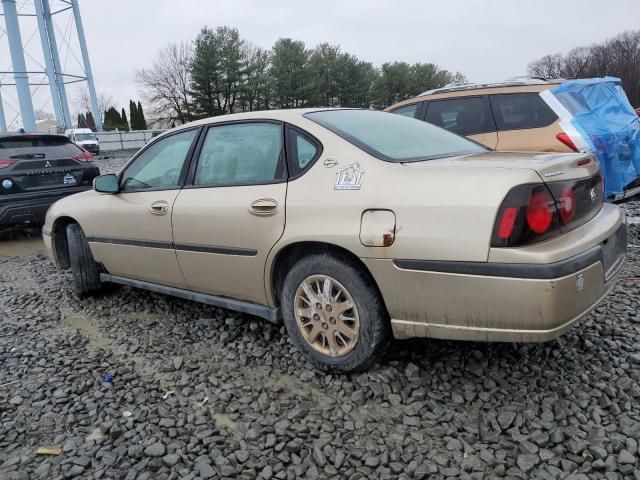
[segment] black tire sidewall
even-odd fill
[[[281,305],[284,322],[292,342],[314,366],[325,371],[346,373],[365,369],[382,354],[388,341],[388,316],[377,290],[357,266],[346,259],[341,259],[331,255],[312,255],[297,262],[286,275],[281,296]],[[353,298],[359,315],[360,329],[358,340],[353,349],[345,355],[338,357],[326,356],[312,348],[303,337],[298,327],[293,310],[296,291],[303,280],[314,274],[328,275],[342,284]]]

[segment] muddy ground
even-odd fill
[[[591,316],[559,339],[543,344],[488,344],[426,340],[395,343],[385,358],[368,372],[356,375],[323,375],[313,370],[287,339],[284,329],[248,316],[130,288],[111,288],[96,297],[80,302],[71,294],[70,273],[55,270],[43,253],[37,230],[6,233],[0,243],[0,479],[125,478],[248,478],[353,478],[554,478],[640,478],[640,242],[637,225],[631,225],[629,260],[619,285]],[[104,171],[116,169],[125,159],[106,159],[101,165]],[[624,205],[631,217],[640,217],[640,201]],[[58,455],[36,455],[37,447],[61,448]]]

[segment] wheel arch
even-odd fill
[[[68,241],[66,233],[67,226],[74,223],[79,223],[77,220],[69,216],[63,216],[56,218],[52,226],[51,234],[52,240],[52,251],[55,258],[54,259],[63,270],[69,269],[71,265]]]
[[[274,256],[268,278],[270,282],[268,289],[268,293],[275,306],[280,306],[280,295],[286,274],[295,263],[306,256],[314,254],[330,254],[347,259],[358,268],[367,276],[369,280],[376,290],[386,310],[384,298],[372,273],[359,257],[349,250],[345,248],[331,243],[314,241],[299,241],[283,246]]]

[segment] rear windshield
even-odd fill
[[[484,152],[485,148],[473,142],[443,129],[419,120],[391,113],[368,110],[352,110],[332,110],[308,113],[304,115],[370,154],[383,160],[397,162],[406,162],[417,161]]]
[[[58,135],[21,135],[19,136],[0,137],[0,157],[5,158],[11,158],[15,156],[24,157],[35,156],[39,158],[44,158],[69,157],[77,155],[82,152],[82,149],[74,144],[66,137]]]

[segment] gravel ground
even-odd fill
[[[348,376],[315,373],[288,341],[284,329],[247,316],[125,287],[113,289],[80,303],[70,291],[71,273],[56,271],[39,249],[39,241],[18,233],[19,241],[0,240],[0,479],[123,478],[279,478],[538,478],[640,478],[640,281],[640,225],[632,225],[625,277],[594,314],[559,339],[545,344],[485,344],[428,340],[397,342],[381,363],[366,373]],[[103,171],[116,170],[125,159],[98,159]],[[60,455],[36,455],[36,447],[61,447]],[[630,216],[640,218],[640,201],[625,204]]]

